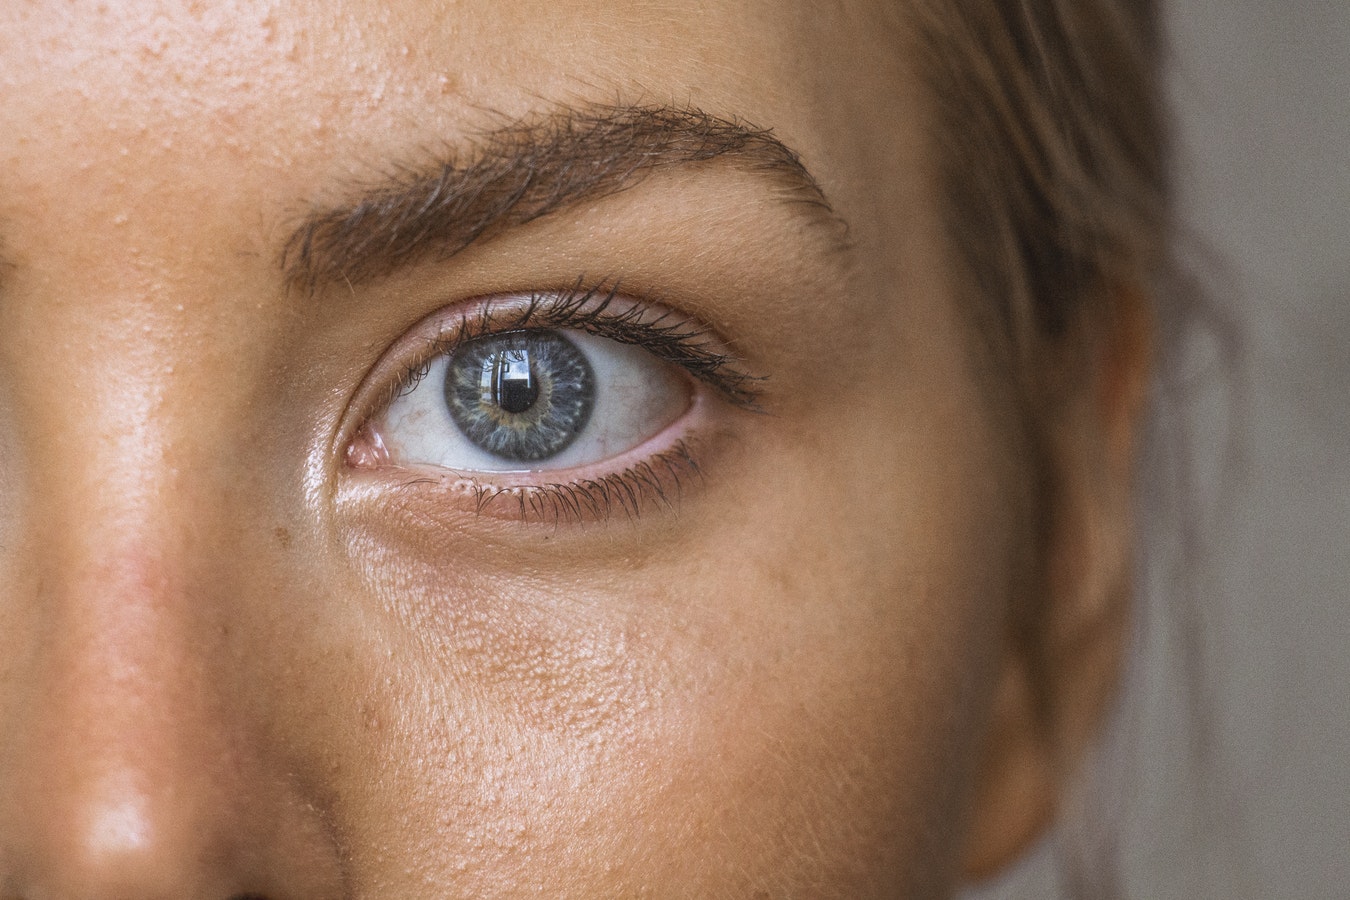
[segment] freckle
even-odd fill
[[[289,549],[294,539],[288,529],[282,526],[277,526],[274,530],[274,535],[277,541],[283,549]]]

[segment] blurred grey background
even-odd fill
[[[1227,369],[1203,342],[1184,361],[1192,482],[1154,485],[1187,507],[1182,522],[1160,514],[1154,536],[1172,545],[1149,548],[1143,640],[1123,709],[1116,749],[1102,764],[1123,787],[1111,815],[1129,898],[1350,898],[1350,0],[1166,0],[1173,53],[1171,91],[1179,128],[1178,183],[1182,217],[1201,245],[1200,272],[1214,301],[1236,326],[1240,357]],[[1064,875],[1053,838],[1008,876],[971,894],[970,900],[1024,900],[1062,896]]]

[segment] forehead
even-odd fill
[[[839,85],[883,81],[895,66],[894,39],[877,40],[879,11],[863,5],[823,15],[817,5],[754,0],[678,4],[532,0],[468,0],[464,2],[212,3],[155,0],[119,3],[28,3],[6,6],[0,17],[0,75],[7,100],[0,112],[0,134],[19,135],[30,156],[57,166],[73,161],[104,172],[120,169],[115,158],[134,156],[130,171],[208,163],[236,167],[243,160],[254,177],[386,156],[401,144],[416,149],[433,140],[449,140],[555,104],[579,102],[648,102],[698,107],[772,127],[808,157],[825,155],[816,147],[832,113],[849,104]]]

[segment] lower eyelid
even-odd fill
[[[654,508],[674,509],[693,480],[701,480],[702,471],[688,442],[678,440],[672,447],[638,461],[627,468],[592,477],[534,485],[518,485],[504,488],[478,483],[471,488],[477,514],[556,524],[570,522],[603,521],[618,513],[635,520]]]
[[[729,435],[726,426],[715,421],[720,403],[704,390],[696,393],[688,409],[678,419],[634,449],[591,465],[567,470],[501,473],[457,472],[434,466],[394,465],[349,470],[343,492],[347,503],[397,495],[398,504],[421,510],[420,515],[482,518],[552,525],[604,521],[611,518],[637,519],[654,512],[675,508],[704,485],[708,457],[715,456]]]

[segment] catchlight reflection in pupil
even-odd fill
[[[538,400],[539,392],[527,348],[510,348],[495,354],[490,361],[484,363],[481,385],[484,402],[498,406],[508,413],[517,414],[525,412]]]
[[[446,371],[445,392],[447,406],[456,426],[473,444],[503,459],[521,462],[541,461],[558,454],[574,441],[588,423],[595,398],[595,377],[586,356],[572,341],[557,331],[534,331],[485,336],[465,343],[452,354]]]

